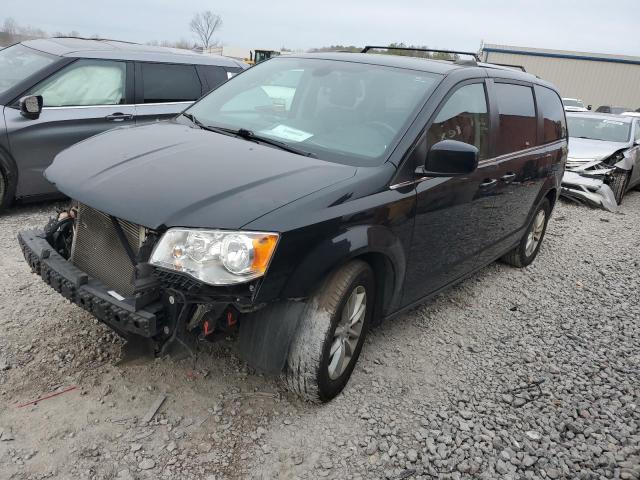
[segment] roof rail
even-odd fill
[[[510,68],[519,70],[526,73],[526,70],[524,66],[520,65],[512,64],[499,63],[487,62],[490,63],[493,65],[498,65],[498,66]]]
[[[55,36],[50,38],[65,39],[69,39],[92,40],[97,41],[114,42],[125,43],[130,44],[139,45],[139,43],[134,42],[115,39],[103,38],[92,38],[76,36]]]
[[[458,51],[452,50],[430,49],[425,48],[407,47],[398,47],[384,46],[366,45],[360,53],[368,53],[369,50],[375,49],[398,50],[420,51],[425,52],[445,53],[449,54],[460,55],[467,55],[472,57],[476,61],[480,61],[478,54],[474,52]]]

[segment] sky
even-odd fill
[[[640,56],[640,39],[639,35],[640,3],[636,0],[581,1],[567,0],[458,0],[454,2],[419,0],[275,0],[268,1],[204,0],[0,0],[0,26],[6,17],[12,17],[20,24],[41,28],[48,32],[76,30],[86,37],[98,33],[101,37],[140,42],[155,40],[196,40],[189,29],[189,23],[194,13],[209,9],[223,18],[223,26],[215,36],[223,45],[256,49],[302,49],[339,44],[343,45],[388,44],[392,42],[426,45],[435,48],[478,51],[481,42],[520,46],[632,55]]]

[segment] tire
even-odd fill
[[[10,206],[12,198],[10,185],[9,179],[1,165],[0,166],[0,212],[1,212]]]
[[[18,176],[15,164],[10,157],[7,157],[0,147],[0,213],[12,205],[15,197]]]
[[[329,401],[341,392],[347,383],[358,359],[371,319],[374,302],[375,285],[373,271],[367,263],[359,260],[354,260],[328,275],[316,292],[309,300],[293,337],[283,375],[284,383],[288,389],[304,399],[316,403]],[[358,323],[352,323],[360,333],[354,340],[343,327],[351,310],[358,310],[357,304],[365,308]],[[346,358],[350,351],[351,357]],[[360,297],[364,291],[365,297]],[[345,360],[339,362],[339,357]],[[354,321],[359,317],[353,316]],[[332,348],[336,349],[332,355]]]
[[[502,261],[510,265],[520,268],[526,267],[533,262],[537,255],[545,235],[548,222],[551,211],[550,201],[546,197],[538,206],[518,246],[501,258]],[[544,215],[542,222],[540,226],[540,215]],[[531,241],[535,241],[534,247],[529,242]]]
[[[620,171],[613,174],[611,183],[609,185],[613,192],[617,204],[620,205],[622,202],[623,197],[630,179],[630,172],[625,171],[621,172]]]

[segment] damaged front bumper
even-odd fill
[[[590,177],[581,175],[579,172],[570,171],[566,171],[563,176],[561,190],[561,195],[572,200],[594,207],[600,207],[612,212],[617,211],[618,206],[613,191],[605,182],[603,178]]]
[[[615,175],[628,172],[631,168],[630,159],[626,153],[619,153],[618,155],[607,160],[590,160],[568,159],[565,172],[562,180],[561,195],[568,199],[613,212],[617,211],[618,205],[615,194],[609,185],[613,179]]]
[[[42,277],[43,281],[69,300],[89,312],[101,321],[118,332],[134,334],[149,338],[156,336],[162,323],[166,310],[161,302],[155,302],[147,305],[143,308],[136,308],[135,304],[126,299],[120,300],[114,297],[109,293],[110,289],[98,280],[91,277],[77,268],[54,250],[40,231],[29,230],[18,233],[18,239],[24,256],[32,271]]]

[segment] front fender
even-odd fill
[[[329,272],[353,258],[369,255],[383,256],[388,262],[390,269],[383,269],[385,291],[389,291],[389,297],[385,303],[384,307],[395,304],[400,297],[402,282],[405,275],[407,260],[405,250],[401,241],[392,230],[383,225],[357,225],[346,228],[334,236],[321,241],[297,266],[288,280],[282,293],[282,298],[301,298],[309,296],[321,281]]]
[[[622,154],[622,159],[615,163],[614,166],[617,168],[629,171],[633,169],[634,161],[629,150],[618,152]]]

